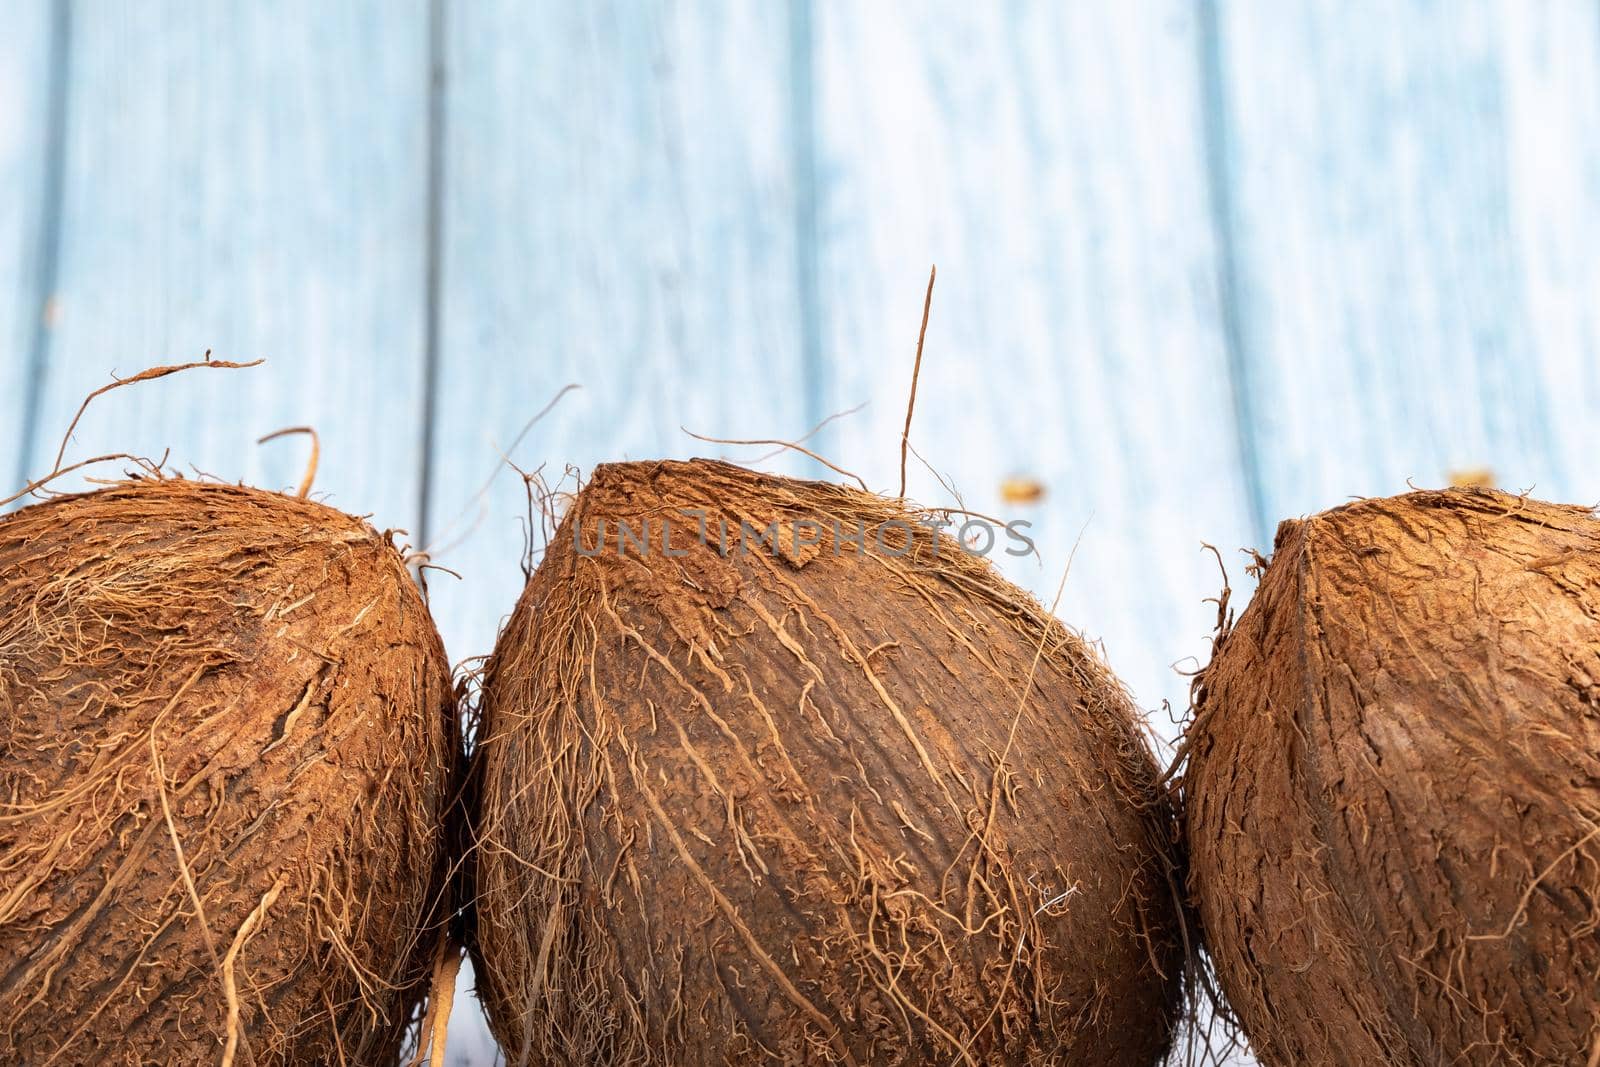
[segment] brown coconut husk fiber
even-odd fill
[[[1086,644],[948,536],[936,539],[901,502],[843,486],[760,475],[722,462],[605,464],[576,497],[503,631],[483,676],[476,775],[476,975],[491,1025],[511,1064],[1152,1064],[1167,1048],[1179,997],[1184,950],[1170,882],[1172,822],[1130,698]],[[811,546],[801,522],[865,527],[865,552],[824,530]],[[654,547],[619,549],[616,522],[648,520]],[[760,531],[777,522],[779,549],[735,547],[741,521]],[[705,511],[708,544],[682,508]],[[732,530],[726,553],[717,545],[722,521]]]
[[[1221,640],[1198,686],[1184,789],[1193,888],[1217,976],[1265,1065],[1593,1064],[1600,1061],[1600,585],[1600,523],[1587,509],[1552,505],[1485,489],[1459,489],[1366,500],[1281,526],[1252,604]]]
[[[244,487],[148,478],[51,500],[0,518],[0,1061],[9,1064],[393,1064],[435,959],[446,867],[441,824],[456,787],[457,740],[449,673],[438,636],[394,546],[364,522],[316,503]]]

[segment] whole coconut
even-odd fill
[[[484,676],[477,812],[477,974],[492,1028],[513,1064],[981,1063],[1152,1064],[1169,1045],[1183,955],[1167,849],[1174,829],[1128,696],[1082,641],[951,538],[936,537],[899,503],[844,487],[765,476],[717,462],[602,465],[575,500],[502,633]]]
[[[0,520],[0,1062],[8,1064],[392,1064],[427,975],[444,860],[439,827],[455,784],[457,742],[447,661],[423,603],[392,544],[362,521],[316,503],[240,487],[157,479],[31,505]]]
[[[1273,1065],[1595,1064],[1600,1052],[1600,524],[1589,512],[1484,490],[1455,490],[1367,500],[1282,525],[1253,602],[1219,644],[1198,685],[1185,787],[1192,884],[1217,974],[1262,1061]]]

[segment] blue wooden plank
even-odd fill
[[[1243,3],[1216,6],[1222,168],[1232,191],[1230,229],[1241,302],[1242,344],[1258,419],[1254,429],[1269,509],[1277,517],[1321,509],[1352,495],[1382,494],[1445,481],[1453,470],[1490,467],[1503,486],[1560,498],[1600,499],[1595,414],[1600,410],[1599,323],[1591,306],[1598,278],[1592,254],[1600,218],[1595,62],[1600,33],[1593,4]]]
[[[120,450],[158,456],[170,445],[177,463],[275,488],[298,484],[306,450],[292,441],[256,447],[255,437],[286,425],[310,423],[322,433],[322,465],[316,489],[381,526],[415,527],[421,457],[416,422],[422,408],[427,15],[420,2],[325,5],[307,0],[271,6],[195,6],[179,3],[78,6],[73,12],[58,280],[37,434],[30,443],[33,471],[48,470],[64,427],[84,394],[117,372],[197,358],[209,347],[221,358],[268,360],[263,368],[238,372],[196,372],[111,393],[89,410],[68,457]]]
[[[297,1],[272,7],[193,7],[183,4],[83,5],[73,13],[58,286],[37,430],[29,445],[35,474],[49,467],[62,431],[82,396],[117,372],[197,358],[208,347],[222,358],[268,360],[262,368],[238,372],[194,372],[112,393],[90,408],[68,458],[121,450],[156,456],[169,446],[177,463],[272,488],[296,485],[306,458],[303,444],[254,445],[256,436],[290,424],[312,424],[323,438],[316,493],[383,526],[418,529],[424,399],[429,32],[423,0],[326,5]],[[467,1062],[490,1063],[492,1045]]]
[[[1520,277],[1517,289],[1528,331],[1527,372],[1540,386],[1539,408],[1549,427],[1549,478],[1540,469],[1507,473],[1506,485],[1537,484],[1539,494],[1582,503],[1600,502],[1600,261],[1595,252],[1600,246],[1600,6],[1575,0],[1551,0],[1536,4],[1502,0],[1496,6],[1493,33],[1499,58],[1508,136],[1503,150],[1510,210],[1508,228]],[[1492,397],[1497,413],[1510,399],[1503,395]]]
[[[156,456],[171,445],[175,459],[224,477],[277,487],[296,483],[305,451],[289,444],[256,449],[254,437],[287,424],[313,423],[324,437],[318,491],[381,525],[415,527],[421,453],[412,418],[421,411],[426,39],[421,7],[371,4],[334,11],[303,3],[281,11],[85,6],[73,17],[57,284],[50,295],[54,326],[44,347],[38,418],[21,462],[35,475],[49,467],[61,433],[81,397],[115,372],[195,357],[208,346],[224,357],[269,359],[266,368],[234,374],[198,372],[114,393],[91,409],[68,457],[124,450]],[[49,80],[0,58],[0,71],[42,86]],[[18,210],[34,210],[44,193],[17,196]],[[44,112],[28,92],[0,96]],[[34,48],[8,34],[0,47]],[[32,270],[45,257],[27,247]]]
[[[795,166],[789,91],[789,25],[781,7],[741,2],[688,5],[630,2],[581,5],[500,3],[462,4],[449,8],[440,382],[429,538],[465,580],[433,582],[434,609],[454,649],[487,653],[521,586],[523,488],[508,472],[481,498],[478,491],[524,423],[567,382],[582,383],[524,441],[514,458],[528,468],[547,462],[554,482],[565,464],[728,452],[688,438],[679,426],[715,436],[796,436],[806,428],[797,277]]]
[[[8,8],[5,33],[0,36],[0,347],[0,437],[9,460],[0,466],[8,485],[14,479],[21,480],[21,447],[30,413],[34,355],[43,343],[52,270],[56,192],[59,188],[59,153],[52,150],[52,127],[59,112],[65,75],[59,64],[64,7],[46,0],[25,0]]]
[[[899,479],[899,441],[928,264],[939,269],[911,440],[979,512],[1032,520],[1043,562],[1000,557],[1004,570],[1049,603],[1081,530],[1082,539],[1058,614],[1103,641],[1110,662],[1145,706],[1184,705],[1187,681],[1171,668],[1182,657],[1206,657],[1220,577],[1200,542],[1219,545],[1243,586],[1235,548],[1251,543],[1248,487],[1237,441],[1206,175],[1197,22],[1189,4],[1122,5],[825,5],[817,27],[819,262],[823,349],[831,358],[826,405],[835,411],[869,399],[868,410],[830,426],[823,448],[878,488],[894,492]],[[1006,502],[1001,482],[1014,476],[1039,480],[1047,495],[1032,507]],[[928,504],[950,498],[914,458],[909,472],[912,495]],[[1171,723],[1158,713],[1154,724],[1170,737]]]
[[[505,470],[486,493],[479,492],[524,424],[567,382],[582,383],[513,452],[527,469],[546,463],[554,483],[569,462],[584,471],[605,460],[715,454],[730,450],[690,440],[679,426],[722,437],[798,436],[807,421],[796,225],[798,206],[789,23],[779,6],[739,1],[679,6],[653,2],[529,5],[506,1],[450,6],[444,28],[446,83],[437,417],[430,474],[428,539],[463,580],[434,577],[431,604],[454,656],[486,653],[520,591],[525,495],[519,478]],[[449,1041],[451,1064],[488,1064],[493,1047],[472,999],[463,993]],[[797,464],[781,457],[767,467],[794,470]]]

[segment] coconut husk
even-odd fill
[[[1182,970],[1181,934],[1169,880],[1171,820],[1130,698],[1086,643],[949,537],[935,537],[902,503],[839,485],[785,479],[700,460],[602,465],[576,498],[502,632],[484,676],[475,767],[477,921],[473,957],[488,1019],[511,1064],[967,1063],[1152,1064],[1169,1044]],[[814,545],[804,521],[839,521],[843,532],[866,529],[865,551],[825,528]],[[649,518],[653,547],[618,546],[618,520],[638,531]],[[758,532],[776,524],[776,544],[738,549],[740,522]],[[681,510],[703,510],[707,537]]]
[[[241,487],[172,480],[132,481],[27,507],[0,519],[0,1062],[11,1064],[393,1064],[428,975],[441,917],[445,857],[440,825],[457,786],[457,738],[449,674],[440,640],[394,546],[364,522],[319,504]]]
[[[1193,890],[1217,975],[1263,1064],[1594,1064],[1600,1056],[1600,940],[1595,934],[1600,869],[1600,522],[1586,509],[1552,505],[1484,489],[1462,489],[1366,500],[1281,526],[1253,602],[1220,642],[1198,685],[1184,790]]]

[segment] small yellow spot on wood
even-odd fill
[[[1003,501],[1008,504],[1029,504],[1038,502],[1045,494],[1045,486],[1036,479],[1024,477],[1005,478],[1001,483],[1000,494]]]
[[[1493,471],[1486,467],[1473,467],[1453,470],[1449,473],[1449,482],[1452,487],[1461,488],[1495,488],[1496,483]]]

